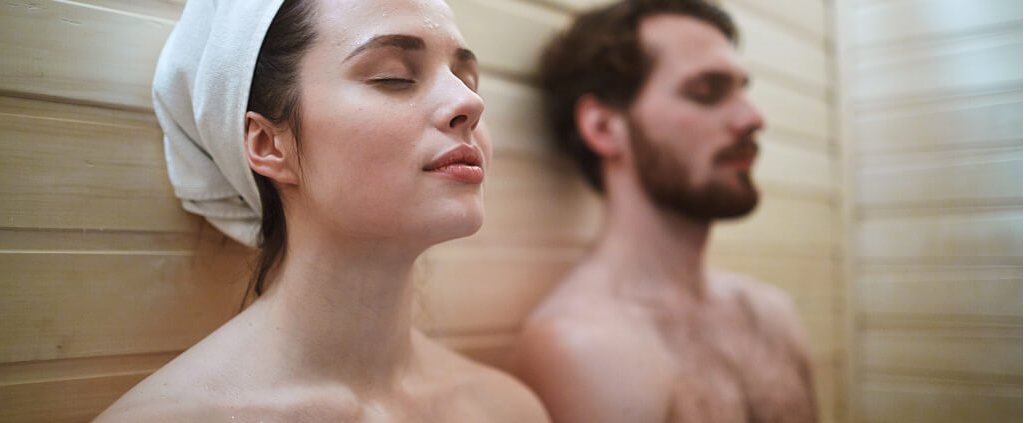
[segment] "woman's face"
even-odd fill
[[[477,93],[478,73],[476,59],[460,35],[448,6],[441,0],[319,0],[315,12],[317,38],[300,64],[301,138],[299,200],[307,210],[303,215],[337,235],[352,238],[390,239],[431,244],[475,233],[483,221],[483,172],[492,151],[485,126],[480,121],[485,105]]]

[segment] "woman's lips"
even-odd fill
[[[482,165],[484,160],[482,154],[479,149],[467,144],[460,144],[454,148],[439,155],[427,165],[422,170],[461,182],[473,184],[481,184],[484,179],[484,171]]]
[[[460,163],[454,163],[430,170],[428,172],[452,179],[461,182],[472,184],[481,184],[484,180],[485,173],[482,167],[478,166]]]

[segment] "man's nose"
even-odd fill
[[[733,117],[732,126],[734,131],[739,135],[756,132],[764,128],[765,122],[764,116],[753,101],[747,96],[742,96]]]

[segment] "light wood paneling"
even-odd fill
[[[1021,85],[1013,89],[947,97],[942,96],[896,105],[880,105],[869,106],[854,118],[855,135],[863,142],[855,146],[865,157],[874,154],[994,147],[1001,146],[1021,146],[1023,105]]]
[[[114,13],[104,9],[54,1],[6,3],[0,10],[0,39],[7,40],[0,45],[0,89],[75,100],[149,109],[150,105],[150,87],[160,48],[174,25],[166,20],[137,15]],[[96,46],[117,46],[117,48],[96,48]]]
[[[726,7],[741,30],[741,50],[744,57],[757,68],[769,70],[813,88],[802,92],[824,100],[828,84],[828,60],[824,47],[818,39],[812,40],[803,33],[799,34],[776,22],[770,20],[747,7],[738,6],[727,2]]]
[[[1022,30],[1018,29],[996,33],[977,34],[912,44],[898,44],[860,50],[852,53],[856,64],[854,68],[855,76],[852,82],[855,102],[861,102],[887,98],[891,99],[925,96],[940,92],[963,92],[968,90],[993,89],[1000,87],[1016,87],[1020,85],[1022,74]]]
[[[461,246],[461,242],[457,241],[436,247],[426,254],[424,261],[425,283],[421,288],[422,327],[433,333],[453,333],[513,332],[519,330],[523,316],[528,314],[550,289],[584,253],[584,248],[547,249],[491,248],[487,249]]]
[[[854,402],[856,422],[881,423],[921,421],[948,422],[1018,422],[1022,393],[1022,56],[1021,1],[989,0],[980,2],[908,0],[881,1],[852,0],[841,3],[840,19],[848,28],[840,37],[846,60],[841,65],[852,113],[840,117],[853,132],[844,136],[855,155],[849,176],[855,183],[845,189],[853,233],[855,348]]]
[[[6,199],[0,206],[0,223],[3,227],[126,230],[184,231],[196,225],[197,221],[182,210],[174,196],[165,170],[160,129],[155,125],[125,125],[123,121],[101,119],[90,121],[55,118],[45,112],[37,115],[0,113],[0,164],[5,170],[0,183],[0,194]]]
[[[855,285],[859,290],[858,297],[866,300],[860,306],[864,313],[891,315],[940,316],[999,316],[1013,319],[1021,317],[1023,304],[1018,299],[1022,298],[1022,269],[1018,266],[867,266],[861,269],[859,280],[855,281]],[[919,301],[910,301],[915,297]]]
[[[804,256],[831,257],[838,245],[838,233],[835,220],[836,212],[834,207],[824,202],[780,196],[765,196],[754,213],[743,221],[720,223],[715,229],[712,244],[713,251],[746,251],[751,253],[760,252],[771,255],[800,255]]]
[[[1022,2],[1015,0],[983,0],[972,2],[961,0],[893,0],[889,1],[869,0],[858,0],[850,2],[855,5],[846,16],[854,30],[849,36],[848,48],[870,44],[881,45],[900,40],[922,39],[933,39],[956,33],[985,32],[1001,27],[1009,28],[1016,27],[1021,28]]]
[[[118,13],[133,15],[141,15],[145,17],[163,19],[167,20],[172,23],[176,22],[180,17],[186,0],[64,0],[80,4],[109,10]]]
[[[721,2],[731,11],[735,12],[737,9],[746,8],[753,10],[753,13],[762,19],[777,23],[787,29],[800,32],[799,36],[807,43],[819,46],[824,49],[829,44],[832,34],[827,30],[826,7],[827,2],[820,0],[725,0]]]
[[[855,253],[860,261],[889,263],[893,262],[918,263],[1014,264],[1021,262],[1022,253],[1021,249],[1022,213],[1020,209],[974,212],[955,214],[915,216],[894,216],[862,220],[857,223],[858,237],[856,241]]]
[[[837,160],[826,152],[816,151],[780,139],[778,134],[768,134],[759,141],[761,152],[755,166],[753,177],[763,191],[788,193],[823,200],[828,203],[834,202],[838,192],[837,175]]]
[[[754,82],[750,92],[752,97],[767,119],[767,129],[774,131],[780,130],[799,134],[828,142],[832,137],[828,102],[824,100],[818,100],[805,96],[794,90],[788,89],[763,79],[759,76]]]
[[[17,423],[33,423],[42,421],[60,423],[82,423],[90,421],[121,395],[147,376],[149,372],[104,377],[60,380],[0,386],[0,394],[5,399],[0,401],[4,406],[0,408],[0,417],[4,422]]]
[[[1000,204],[1017,207],[1022,201],[1022,148],[995,148],[929,153],[899,154],[862,159],[861,170],[857,177],[858,188],[855,193],[855,201],[864,207],[987,205]]]
[[[865,422],[902,423],[917,421],[948,423],[987,422],[1015,422],[1020,420],[1022,399],[1020,389],[991,386],[968,386],[943,382],[908,381],[888,379],[878,383],[868,383],[857,390],[858,419]]]
[[[1005,336],[980,335],[973,337],[965,337],[941,335],[936,336],[916,333],[870,333],[863,344],[861,365],[866,372],[924,375],[943,378],[950,377],[962,378],[977,381],[997,381],[1015,384],[1020,382],[1022,375],[1022,352],[1020,332],[1013,331]]]
[[[5,274],[0,283],[5,294],[0,309],[0,320],[8,323],[0,327],[4,342],[0,346],[0,361],[12,362],[181,350],[195,343],[231,317],[238,309],[249,273],[244,260],[228,261],[229,256],[205,256],[158,252],[130,254],[84,253],[56,253],[2,253],[0,259]]]
[[[482,65],[491,70],[500,70],[505,73],[527,76],[532,73],[535,67],[538,51],[547,40],[570,21],[567,15],[533,5],[529,3],[512,0],[452,0],[448,2],[453,10],[462,33],[472,49],[476,51]]]

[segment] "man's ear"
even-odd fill
[[[295,156],[296,149],[295,142],[290,132],[280,130],[265,117],[253,111],[248,111],[245,116],[245,145],[247,162],[254,171],[280,184],[297,184],[299,179],[295,164],[300,159]]]
[[[629,133],[625,114],[601,102],[596,96],[587,94],[581,97],[576,103],[574,111],[577,127],[580,135],[590,149],[600,156],[606,158],[616,158],[624,155],[629,148]]]

